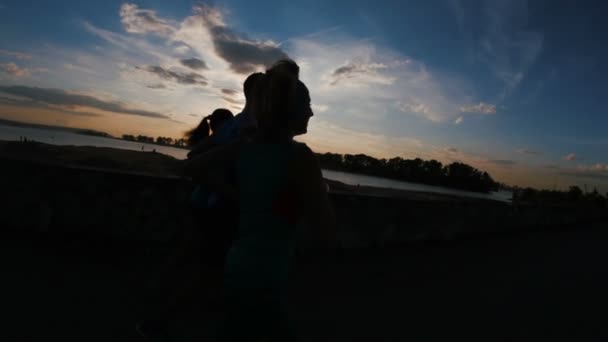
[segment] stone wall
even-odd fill
[[[143,174],[104,170],[7,159],[2,159],[0,183],[3,194],[2,214],[0,218],[0,227],[6,231],[37,234],[41,233],[96,237],[148,242],[169,242],[182,228],[194,226],[188,203],[192,185],[188,180],[177,177],[162,177]],[[518,207],[493,201],[460,199],[428,200],[382,197],[343,193],[331,193],[331,199],[337,214],[339,237],[345,247],[369,247],[395,245],[435,239],[451,239],[459,236],[488,234],[541,229],[552,229],[581,222],[607,219],[607,209],[567,207]]]

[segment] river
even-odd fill
[[[49,129],[0,125],[0,140],[14,141],[24,137],[28,139],[50,144],[59,145],[90,146],[106,147],[142,151],[154,151],[165,154],[185,160],[188,150],[179,148],[150,144],[79,134],[67,131]],[[510,191],[501,191],[485,194],[423,184],[400,181],[364,175],[328,170],[322,170],[325,178],[353,185],[360,185],[416,191],[454,195],[468,197],[490,199],[509,203],[512,195]]]

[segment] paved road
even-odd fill
[[[575,231],[530,234],[507,237],[436,243],[411,247],[397,251],[372,252],[346,256],[330,263],[310,260],[297,264],[292,295],[293,315],[303,339],[313,341],[416,341],[478,338],[488,341],[536,341],[540,340],[599,341],[608,339],[607,307],[608,275],[608,224]],[[46,241],[4,239],[1,243],[2,294],[3,323],[8,324],[0,333],[1,341],[79,341],[137,341],[132,331],[142,280],[151,275],[155,263],[142,263],[141,249],[127,253],[123,249],[103,244],[84,250]],[[192,339],[200,341],[205,319],[196,315],[181,322]]]

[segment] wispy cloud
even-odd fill
[[[208,69],[208,68],[205,62],[200,59],[196,58],[191,58],[187,59],[183,59],[179,61],[182,65],[194,70],[201,70]]]
[[[330,107],[326,105],[322,104],[313,104],[311,107],[315,113],[324,113],[330,110]]]
[[[155,84],[153,85],[148,85],[147,88],[154,89],[166,89],[166,86],[162,84]]]
[[[231,89],[227,89],[223,88],[225,89],[221,89],[221,92],[225,95],[232,96],[238,94],[238,91]]]
[[[528,23],[529,11],[528,0],[513,0],[507,1],[483,0],[476,2],[476,6],[469,6],[462,0],[449,0],[448,3],[458,24],[460,32],[465,40],[469,42],[474,59],[479,60],[487,67],[502,85],[502,89],[498,95],[500,101],[504,100],[513,93],[524,79],[541,54],[544,39],[542,33],[532,28]]]
[[[459,116],[454,122],[454,124],[458,125],[462,123],[464,120],[463,116]]]
[[[546,169],[557,170],[561,168],[559,165],[553,164],[549,164],[547,165],[543,165],[542,168]]]
[[[563,157],[563,160],[569,161],[573,161],[577,160],[578,157],[577,156],[575,153],[571,153]]]
[[[8,56],[11,57],[22,60],[28,60],[32,58],[32,57],[30,54],[19,52],[4,50],[0,49],[0,55]]]
[[[489,114],[493,110],[491,105],[473,98],[470,83],[464,79],[446,75],[433,71],[423,62],[377,44],[370,40],[350,37],[337,28],[323,34],[290,39],[280,45],[268,39],[250,38],[247,34],[239,32],[229,25],[224,13],[217,8],[205,5],[194,7],[194,13],[182,20],[166,19],[155,11],[127,3],[121,9],[120,15],[128,35],[112,32],[84,23],[85,28],[119,49],[121,54],[129,55],[134,45],[147,56],[130,56],[122,60],[153,58],[159,62],[147,62],[144,70],[150,75],[181,84],[192,84],[196,77],[181,72],[178,67],[205,70],[204,79],[198,78],[199,84],[207,83],[207,90],[216,94],[217,100],[224,101],[221,97],[227,95],[221,89],[239,89],[246,74],[263,68],[278,59],[292,56],[300,64],[302,78],[313,92],[313,103],[319,112],[327,111],[327,115],[334,115],[329,109],[339,108],[343,116],[372,118],[369,113],[380,119],[385,113],[398,112],[420,116],[436,122],[453,122],[461,113],[461,108],[469,108],[473,114]],[[123,68],[124,79],[138,83],[145,87],[157,83],[152,79],[132,74],[128,68]],[[159,37],[167,40],[165,45],[153,43]],[[192,76],[184,82],[182,76]]]
[[[335,85],[342,80],[348,80],[352,81],[352,79],[361,78],[365,79],[367,82],[385,84],[393,84],[396,78],[378,74],[378,70],[386,69],[387,65],[380,63],[366,63],[358,61],[349,61],[348,63],[335,69],[331,75],[333,80],[330,84]]]
[[[608,172],[608,164],[596,163],[598,164],[591,165],[589,168],[589,170],[593,171],[604,172]]]
[[[427,146],[420,140],[414,137],[400,136],[402,137],[389,137],[384,135],[364,132],[353,130],[333,124],[323,119],[316,118],[310,122],[310,131],[315,133],[300,137],[298,137],[298,140],[304,141],[311,145],[314,150],[321,152],[327,152],[348,153],[352,154],[363,153],[379,158],[400,156],[405,157],[416,157],[431,158],[431,155],[425,152]],[[365,141],[365,149],[361,148],[361,141]]]
[[[495,114],[496,112],[496,105],[492,104],[488,104],[483,102],[481,102],[478,104],[465,106],[461,106],[460,111],[464,113],[470,113],[491,114]]]
[[[100,114],[85,110],[84,111],[82,107],[77,110],[73,110],[68,106],[59,106],[47,103],[41,102],[26,98],[13,96],[9,95],[11,94],[4,95],[0,89],[0,105],[7,105],[13,108],[18,107],[26,108],[27,110],[36,109],[41,109],[60,110],[61,113],[64,114],[74,115],[84,117],[98,117],[103,116]],[[3,111],[1,114],[5,114]]]
[[[226,96],[222,97],[222,99],[230,104],[237,105],[244,105],[244,102],[239,100],[236,100]]]
[[[88,74],[94,75],[98,74],[94,69],[80,65],[69,63],[65,63],[63,66],[64,68],[68,70],[72,70]]]
[[[222,13],[216,8],[205,5],[195,6],[196,16],[189,18],[189,21],[183,24],[188,25],[197,24],[207,28],[216,53],[229,63],[232,70],[238,73],[245,74],[251,73],[269,65],[279,59],[288,58],[288,55],[280,48],[278,44],[270,40],[263,41],[250,38],[243,33],[238,32],[225,24],[224,17]]]
[[[608,164],[598,163],[591,165],[579,165],[577,168],[568,170],[561,171],[560,174],[563,175],[578,178],[582,178],[600,180],[608,180]]]
[[[17,64],[10,62],[12,63],[6,63],[0,64],[0,71],[1,71],[15,77],[25,77],[30,75],[31,73],[29,69],[19,67]]]
[[[97,109],[103,111],[121,114],[134,115],[152,118],[158,118],[167,119],[171,117],[161,113],[131,108],[122,103],[103,100],[92,96],[70,93],[60,89],[40,88],[36,87],[16,86],[0,86],[0,93],[3,93],[31,100],[34,104],[39,103],[56,106],[64,107],[71,110],[74,110],[80,107]]]
[[[206,86],[208,83],[205,77],[197,73],[191,72],[186,73],[177,71],[168,70],[162,67],[158,66],[147,66],[139,67],[138,65],[137,69],[143,70],[156,75],[162,79],[169,81],[173,81],[183,85],[197,85]]]
[[[487,24],[480,40],[481,58],[490,68],[498,79],[502,81],[505,87],[500,97],[504,99],[516,89],[525,77],[528,71],[538,58],[541,52],[543,44],[543,35],[539,32],[533,30],[528,27],[528,0],[514,0],[512,1],[484,1],[484,13]]]
[[[578,138],[580,139],[565,139],[565,142],[572,144],[587,146],[608,146],[608,138],[582,139]]]
[[[163,36],[168,36],[176,30],[170,25],[168,21],[158,17],[154,10],[140,9],[136,4],[122,4],[120,11],[120,15],[122,24],[127,32],[140,34],[153,33]]]
[[[229,14],[211,6],[198,6],[188,17],[175,19],[163,16],[162,12],[126,3],[119,13],[124,30],[112,31],[82,22],[86,30],[100,39],[91,40],[90,49],[65,53],[61,59],[61,77],[71,83],[63,88],[90,90],[88,95],[66,93],[70,95],[90,97],[85,102],[59,101],[58,106],[113,111],[148,117],[171,116],[163,113],[176,113],[172,118],[195,124],[196,119],[190,113],[210,113],[213,109],[226,106],[236,110],[242,107],[242,83],[249,72],[260,70],[277,59],[292,56],[301,67],[301,77],[311,90],[313,110],[318,113],[311,122],[310,134],[305,139],[321,150],[354,153],[361,152],[378,156],[399,156],[447,160],[474,160],[469,154],[455,149],[448,151],[443,146],[437,147],[407,134],[391,136],[385,134],[389,118],[399,115],[401,120],[430,120],[436,123],[461,123],[466,115],[486,115],[496,111],[488,100],[475,97],[474,85],[464,77],[444,73],[428,65],[424,60],[413,58],[404,52],[392,49],[373,39],[352,36],[338,27],[327,32],[288,39],[280,44],[264,37],[242,33],[230,24]],[[159,127],[150,123],[149,130],[171,130],[176,126]],[[131,115],[130,122],[147,121]],[[49,81],[42,90],[57,87]],[[46,101],[38,94],[35,101]],[[99,94],[103,92],[109,95],[103,99]],[[479,158],[487,164],[487,158]],[[469,111],[463,115],[462,108]]]
[[[542,153],[538,151],[532,150],[526,148],[522,148],[517,150],[517,153],[528,155],[541,155]]]
[[[301,66],[301,77],[313,91],[313,103],[317,102],[339,110],[342,116],[347,114],[362,120],[373,118],[381,119],[386,113],[402,113],[425,118],[435,122],[453,122],[460,114],[460,108],[475,101],[471,96],[471,84],[465,79],[444,75],[429,68],[425,63],[378,44],[371,40],[353,38],[343,32],[335,32],[313,39],[300,38],[290,40],[285,49],[297,59]]]
[[[493,164],[501,166],[508,167],[515,165],[518,162],[511,160],[495,159],[493,160],[488,160],[488,162]]]

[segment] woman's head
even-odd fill
[[[192,146],[196,144],[204,139],[208,137],[214,132],[218,130],[225,121],[232,118],[233,116],[232,112],[227,109],[220,108],[215,110],[209,115],[203,118],[197,127],[185,133],[186,141],[188,146]]]
[[[258,124],[258,128],[262,134],[278,137],[290,138],[297,135],[306,133],[307,129],[308,119],[313,115],[310,105],[310,94],[303,82],[299,81],[293,68],[285,67],[285,64],[279,64],[278,67],[269,68],[256,85],[254,100],[254,111]]]

